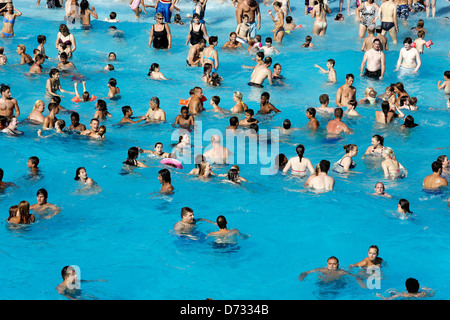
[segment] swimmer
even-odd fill
[[[92,28],[91,23],[91,15],[94,19],[98,19],[98,15],[96,11],[94,6],[90,6],[88,1],[86,0],[81,0],[80,5],[80,14],[82,25],[81,24],[82,29],[88,30],[88,29]]]
[[[96,280],[79,280],[75,270],[72,266],[65,266],[61,271],[61,275],[63,279],[63,282],[59,284],[56,288],[59,294],[64,296],[70,300],[82,300],[80,285],[79,283],[82,282],[103,281],[107,281],[102,279]],[[96,300],[98,299],[93,299]]]
[[[345,115],[348,117],[358,117],[361,115],[355,110],[357,105],[357,101],[353,100],[350,100],[347,105],[347,110],[346,108]]]
[[[377,134],[372,137],[371,142],[371,146],[369,146],[366,150],[366,151],[362,157],[362,159],[369,155],[374,156],[376,155],[381,157],[384,149],[384,137],[380,135]]]
[[[270,57],[266,57],[263,64],[260,64],[254,67],[254,69],[251,75],[250,81],[248,85],[261,88],[264,86],[262,85],[266,79],[268,80],[269,84],[273,85],[273,81],[272,72],[269,68],[270,67],[272,63],[272,59]]]
[[[392,196],[385,192],[385,187],[383,183],[381,182],[377,182],[374,188],[375,192],[375,193],[371,194],[373,195],[385,197],[390,199]]]
[[[393,110],[391,110],[390,105],[388,101],[383,101],[381,105],[382,111],[375,111],[375,116],[378,123],[386,124],[391,122],[395,118],[402,118],[405,116],[403,112],[399,109],[398,109],[397,105],[394,105],[395,110],[399,112],[397,113]]]
[[[128,155],[127,159],[122,163],[124,164],[132,167],[136,167],[147,168],[148,166],[143,163],[142,162],[137,160],[137,159],[139,155],[139,148],[137,147],[130,147],[128,150]]]
[[[1,83],[0,88],[1,97],[0,100],[0,116],[3,116],[7,118],[11,118],[13,116],[19,117],[20,113],[20,109],[17,100],[11,96],[11,91],[9,86]]]
[[[245,112],[248,108],[248,106],[242,101],[243,97],[243,94],[239,91],[237,91],[233,93],[233,101],[236,103],[231,110],[232,113],[238,113]]]
[[[314,190],[321,191],[329,191],[333,190],[335,182],[335,180],[327,174],[330,168],[330,162],[327,160],[321,160],[319,164],[319,167],[318,174],[314,176],[309,180],[307,185],[305,186]]]
[[[10,223],[17,224],[30,224],[35,222],[35,217],[34,215],[29,213],[30,207],[29,202],[25,201],[21,201],[18,205],[16,216],[12,217],[8,220]]]
[[[78,83],[76,82],[74,82],[74,87],[75,97],[71,100],[77,103],[80,102],[85,102],[94,101],[97,97],[93,95],[91,97],[90,95],[86,88],[86,83],[83,79],[82,83],[83,87],[83,92],[82,96],[79,95],[78,90]]]
[[[328,94],[323,94],[319,96],[320,107],[315,110],[321,113],[325,113],[329,114],[334,113],[335,109],[334,108],[328,107],[329,102],[329,98]]]
[[[165,111],[160,108],[160,101],[158,97],[152,97],[150,100],[149,105],[150,107],[147,112],[144,116],[147,122],[162,122],[166,121],[166,115]]]
[[[19,44],[16,50],[17,54],[21,56],[20,65],[28,64],[30,66],[33,64],[33,60],[29,54],[25,53],[26,48],[23,44]]]
[[[346,153],[339,161],[335,163],[335,171],[342,172],[349,172],[349,170],[355,168],[357,164],[353,161],[353,157],[357,157],[356,156],[358,152],[358,148],[357,145],[353,144],[347,144],[349,145],[344,145],[343,147],[346,152]]]
[[[365,76],[373,79],[377,79],[382,80],[384,76],[385,70],[385,61],[386,61],[384,52],[381,49],[381,42],[379,39],[375,38],[372,43],[372,48],[365,52],[360,68],[360,77]],[[367,62],[367,66],[363,74],[364,67]]]
[[[444,81],[438,81],[438,89],[441,90],[443,89],[445,94],[450,94],[450,71],[445,71],[444,74]]]
[[[226,218],[222,215],[221,215],[217,217],[216,221],[218,228],[219,226],[219,231],[209,233],[206,237],[217,237],[216,241],[220,240],[220,244],[224,241],[226,237],[235,235],[241,237],[242,239],[246,239],[250,236],[244,235],[239,232],[238,229],[227,229],[227,222]]]
[[[290,158],[287,163],[282,172],[285,173],[291,170],[293,175],[306,175],[307,168],[309,170],[312,175],[315,171],[313,166],[312,165],[311,161],[303,156],[304,154],[305,148],[302,144],[298,144],[300,145],[297,145],[296,150],[297,156],[295,157]]]
[[[406,116],[404,120],[404,124],[401,125],[400,129],[403,130],[407,128],[413,128],[417,126],[418,126],[418,124],[414,122],[414,120],[413,116],[409,115],[407,116]]]
[[[48,197],[48,193],[47,190],[42,188],[38,190],[36,195],[37,203],[30,206],[30,209],[35,212],[38,213],[46,219],[49,219],[54,216],[58,214],[61,210],[59,207],[53,204],[47,202]]]
[[[110,78],[107,85],[108,89],[108,98],[113,98],[118,94],[120,94],[120,90],[117,86],[117,82],[115,78]]]
[[[42,64],[44,63],[45,59],[45,57],[41,54],[37,54],[35,58],[35,61],[30,68],[29,71],[30,74],[42,74]]]
[[[112,114],[110,114],[107,108],[107,105],[105,101],[101,99],[99,99],[96,103],[96,111],[93,118],[95,118],[99,120],[103,120],[107,118],[108,117],[112,117]]]
[[[233,155],[233,151],[232,153],[227,147],[221,146],[221,139],[219,135],[215,134],[216,135],[212,135],[211,140],[210,140],[212,148],[207,151],[204,152],[203,155],[205,158],[214,163],[222,164],[228,162],[229,157]]]
[[[278,42],[281,43],[283,38],[285,34],[284,24],[285,14],[284,10],[282,10],[282,3],[278,1],[274,1],[272,5],[276,13],[276,17],[273,16],[271,10],[267,10],[271,18],[274,23],[274,29],[272,30],[273,34],[273,40]]]
[[[139,117],[141,118],[135,121],[130,118],[133,116],[133,111],[131,107],[129,106],[123,106],[122,109],[123,117],[119,123],[126,123],[135,124],[145,120],[145,117]]]
[[[450,176],[449,161],[448,157],[445,155],[440,155],[437,159],[437,161],[441,162],[442,166],[442,171],[441,175],[444,177],[446,177]]]
[[[191,236],[197,224],[197,222],[204,221],[209,222],[207,223],[215,224],[215,223],[207,219],[201,218],[194,218],[194,213],[192,209],[188,207],[183,207],[181,210],[181,221],[176,222],[174,226],[174,231],[175,231],[177,235],[184,235]]]
[[[54,126],[55,130],[55,132],[47,136],[42,136],[42,131],[40,128],[37,132],[38,136],[41,138],[48,138],[56,134],[60,134],[64,133],[65,121],[61,119],[57,119]]]
[[[286,34],[290,34],[293,31],[299,28],[303,28],[302,27],[300,24],[298,25],[295,24],[293,20],[292,16],[286,16],[285,21],[284,29],[285,29]]]
[[[94,180],[87,176],[87,173],[85,168],[84,167],[80,167],[76,169],[76,174],[74,180],[78,181],[86,186],[85,188],[93,187],[96,183],[95,184]]]
[[[159,65],[160,64],[154,63],[153,63],[150,68],[148,74],[149,77],[154,80],[167,80],[164,75],[160,72]]]
[[[80,132],[87,130],[85,125],[80,123],[80,117],[78,113],[76,112],[72,112],[71,115],[70,120],[71,118],[71,124],[69,128],[69,130]]]
[[[254,114],[254,110],[252,109],[247,109],[245,112],[245,118],[239,122],[239,126],[248,126],[252,124],[253,123],[258,123],[258,120],[254,118],[253,119]]]
[[[404,199],[400,199],[397,208],[397,212],[403,215],[406,215],[414,213],[410,211],[409,204],[410,204],[408,200]]]
[[[283,74],[282,76],[281,73],[281,69],[282,69],[280,64],[279,63],[275,63],[273,67],[272,79],[273,78],[275,80],[279,80],[284,78]],[[279,83],[284,83],[280,81],[279,81]]]
[[[62,96],[57,94],[56,92],[58,91],[71,94],[76,94],[62,89],[62,88],[60,84],[60,73],[58,69],[54,68],[50,70],[49,75],[49,79],[47,79],[46,86],[46,93],[51,96],[55,96],[64,97]]]
[[[59,70],[63,70],[76,69],[75,64],[74,66],[73,62],[68,61],[68,56],[66,52],[61,52],[59,56],[60,60],[56,68]]]
[[[217,71],[219,67],[219,58],[217,50],[214,48],[217,46],[218,42],[218,37],[216,36],[212,36],[210,37],[209,38],[209,46],[203,49],[201,64],[203,66],[207,63],[211,63],[213,66],[213,72]]]
[[[89,136],[97,134],[99,130],[99,119],[95,118],[92,118],[90,122],[90,129],[85,130],[80,132],[81,135],[84,135]]]
[[[292,127],[292,124],[290,120],[289,119],[285,119],[283,122],[281,127],[277,126],[274,127],[275,129],[279,129],[282,134],[287,135],[291,134],[293,131],[300,130],[300,128],[298,128]]]
[[[18,130],[17,130],[19,122],[15,116],[13,116],[9,121],[6,127],[7,128],[2,129],[0,132],[6,133],[7,135],[14,136],[23,135],[23,132]]]
[[[387,37],[383,34],[382,33],[383,29],[382,29],[381,25],[377,25],[375,31],[376,31],[376,35],[375,37],[381,41],[381,50],[386,51],[390,50],[389,49],[389,46]]]
[[[420,54],[417,49],[412,47],[412,39],[408,37],[403,41],[404,47],[400,50],[395,72],[399,71],[400,67],[408,70],[412,70],[412,73],[416,73],[421,65],[421,61]]]
[[[385,297],[380,294],[377,293],[376,295],[384,300],[391,300],[401,298],[419,298],[432,297],[434,296],[434,292],[432,289],[424,287],[422,288],[421,289],[419,283],[416,279],[412,278],[408,278],[405,282],[406,292],[399,292],[401,293],[396,292],[388,298]],[[419,292],[419,289],[423,290]]]
[[[212,107],[214,112],[220,113],[222,114],[230,112],[226,109],[219,107],[219,105],[220,101],[221,101],[219,96],[212,96],[210,100],[210,104]]]
[[[239,183],[243,181],[245,182],[248,181],[247,179],[239,175],[240,171],[240,169],[238,165],[232,165],[230,169],[230,170],[234,170],[233,171],[231,175],[234,177],[231,180],[235,181],[234,182],[238,181]],[[219,177],[226,177],[230,180],[230,171],[226,174],[220,174],[216,175]]]
[[[138,147],[140,153],[149,153],[154,155],[158,157],[165,158],[171,158],[171,154],[163,151],[163,143],[159,142],[156,142],[154,146],[154,151],[152,150],[148,150],[142,149]]]
[[[392,149],[388,147],[384,147],[382,152],[382,156],[383,156],[385,160],[381,163],[381,167],[382,167],[384,173],[384,177],[387,179],[393,179],[397,178],[401,175],[406,176],[407,175],[407,171],[403,166],[402,164],[398,162],[395,155],[393,150]]]
[[[1,45],[0,48],[0,66],[5,65],[7,62],[7,57],[8,56],[4,55],[4,49]]]
[[[381,101],[379,100],[381,99],[377,98],[377,92],[371,87],[369,87],[365,89],[364,94],[364,98],[358,101],[358,104],[367,104],[374,105]]]
[[[174,187],[173,186],[171,183],[171,177],[170,172],[168,169],[164,168],[164,169],[159,170],[158,175],[158,180],[161,185],[160,193],[167,194],[173,194]]]
[[[307,127],[312,130],[315,131],[317,130],[319,126],[319,122],[315,117],[316,113],[316,109],[311,107],[308,107],[306,111],[306,116],[308,119]]]
[[[35,176],[39,175],[39,171],[40,171],[38,167],[39,163],[39,159],[37,156],[33,156],[29,158],[27,162],[27,166],[30,170],[30,174]]]
[[[238,24],[237,27],[235,31],[236,35],[236,40],[240,42],[241,44],[248,43],[249,43],[250,39],[251,39],[250,34],[250,25],[248,24],[249,16],[245,13],[242,17],[242,23]]]
[[[368,256],[358,263],[353,264],[349,266],[350,268],[355,267],[366,267],[377,266],[381,266],[383,259],[379,257],[378,258],[379,252],[379,247],[375,245],[371,245],[369,248],[368,252]]]
[[[76,43],[74,35],[70,33],[70,31],[66,24],[61,24],[59,28],[59,31],[56,38],[55,46],[59,51],[59,45],[62,44],[68,48],[66,48],[68,55],[70,59],[73,55],[73,53],[76,49]],[[65,2],[69,4],[70,1]]]
[[[237,49],[241,48],[244,49],[241,42],[237,40],[237,36],[236,32],[231,32],[229,35],[229,39],[222,47],[222,49]]]
[[[234,116],[231,116],[229,120],[229,126],[226,127],[226,131],[228,135],[228,132],[237,133],[237,130],[242,131],[240,130],[242,129],[238,128],[239,124],[239,120],[238,117]]]
[[[443,171],[442,166],[442,162],[438,161],[434,161],[431,166],[432,170],[432,174],[425,177],[423,181],[423,189],[428,190],[435,190],[443,186],[448,186],[448,182],[445,178],[441,176]]]
[[[115,12],[111,12],[109,15],[109,17],[105,18],[104,21],[112,23],[115,23],[120,22],[117,18],[117,13]]]
[[[353,133],[353,131],[344,123],[341,120],[344,114],[342,108],[336,108],[334,111],[334,116],[335,118],[329,121],[326,127],[327,132],[333,134],[339,134],[343,132],[349,134]]]
[[[328,258],[326,267],[318,268],[303,272],[297,277],[299,281],[303,281],[306,276],[312,273],[320,272],[320,279],[326,282],[330,282],[338,280],[344,276],[348,275],[356,278],[361,287],[365,287],[364,283],[358,277],[347,272],[339,268],[339,261],[336,257],[332,256],[333,257]]]
[[[346,77],[346,83],[340,87],[337,91],[336,96],[336,103],[338,107],[343,107],[347,105],[348,101],[352,100],[356,100],[356,89],[353,85],[354,79],[354,75],[352,74],[347,74]]]
[[[202,58],[202,53],[206,45],[206,40],[202,38],[198,40],[198,42],[190,47],[186,61],[187,65],[192,67],[196,67],[201,66]],[[208,64],[212,66],[212,65],[208,63]]]
[[[425,35],[425,31],[421,30],[419,30],[418,33],[418,38],[413,41],[412,46],[416,48],[420,54],[423,54],[424,52],[424,46],[428,48],[430,48],[430,45],[428,45],[429,42],[425,40],[424,39]]]
[[[280,51],[278,49],[272,46],[272,38],[268,37],[265,40],[265,45],[263,46],[261,46],[260,51],[263,51],[265,57],[271,57],[274,53],[278,53],[279,55]]]
[[[375,35],[375,28],[373,27],[371,27],[367,29],[368,35],[364,38],[363,43],[361,49],[361,51],[365,52],[373,48],[373,41],[374,39],[378,39]],[[381,51],[382,49],[383,45],[382,47],[381,45]]]
[[[181,127],[186,127],[195,126],[195,122],[194,117],[190,114],[189,113],[189,109],[187,106],[183,106],[180,111],[180,115],[177,115],[174,123],[173,126],[179,125]]]
[[[258,111],[262,114],[269,114],[272,112],[279,113],[282,111],[278,109],[273,105],[273,104],[269,102],[270,96],[271,95],[267,92],[263,92],[261,95],[260,102],[260,111]]]
[[[188,103],[187,106],[189,109],[189,113],[193,115],[196,115],[200,113],[204,110],[203,103],[203,97],[204,99],[203,91],[201,87],[194,87],[193,89],[193,93],[190,98]]]
[[[328,82],[331,83],[336,83],[337,81],[337,77],[336,72],[334,68],[335,64],[335,60],[333,59],[329,59],[327,62],[327,70],[326,70],[323,68],[316,64],[313,66],[320,69],[323,73],[328,74]]]
[[[4,170],[0,168],[0,192],[2,192],[6,189],[10,187],[14,188],[18,186],[14,183],[12,182],[4,182],[3,180],[4,174]]]

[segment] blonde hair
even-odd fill
[[[26,47],[22,44],[19,44],[17,47],[21,48],[21,49],[24,53],[26,51]]]
[[[45,107],[45,104],[43,100],[36,100],[35,104],[34,105],[33,110],[37,110],[40,103],[44,104]]]
[[[384,147],[382,152],[384,156],[387,156],[394,160],[396,159],[395,154],[392,148],[388,147]]]
[[[237,91],[233,93],[235,94],[234,95],[239,99],[242,100],[243,96],[243,94],[241,92]]]

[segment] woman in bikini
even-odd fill
[[[13,27],[14,26],[16,17],[18,17],[22,15],[22,14],[19,10],[15,9],[11,2],[5,5],[1,10],[0,8],[0,12],[4,12],[3,19],[3,25],[2,29],[0,33],[0,37],[5,38],[9,38],[14,36],[14,32]]]
[[[385,147],[382,154],[385,160],[381,163],[382,168],[386,179],[392,178],[392,179],[400,177],[402,172],[406,176],[406,169],[397,161],[394,153],[392,149],[388,147]]]
[[[397,109],[398,113],[398,114],[393,110],[391,110],[390,105],[388,101],[383,101],[381,105],[382,111],[375,111],[376,122],[386,124],[391,122],[395,118],[403,118],[404,114],[398,108],[395,104],[394,107],[396,111]]]
[[[219,62],[218,53],[215,49],[218,43],[218,37],[216,36],[211,36],[209,39],[209,43],[210,45],[203,50],[202,59],[202,65],[203,67],[206,63],[210,63],[214,66],[212,72],[216,72],[219,66]]]
[[[345,149],[346,153],[335,165],[335,171],[340,172],[349,172],[349,170],[354,168],[356,167],[356,163],[354,162],[352,158],[356,156],[358,152],[358,148],[357,145],[353,144],[347,144],[349,145],[344,145],[343,148]]]
[[[273,40],[281,43],[283,38],[285,34],[284,23],[284,19],[285,15],[281,7],[282,6],[280,2],[276,1],[273,3],[273,7],[276,13],[276,17],[272,16],[272,12],[270,9],[268,12],[271,18],[275,25],[274,24],[274,29],[271,31],[274,33],[273,38]]]
[[[305,147],[301,144],[296,147],[296,151],[297,155],[298,156],[290,158],[283,170],[282,172],[285,173],[289,171],[291,168],[293,176],[294,175],[302,175],[302,176],[306,175],[307,168],[309,170],[311,174],[314,174],[315,170],[310,160],[304,157],[303,157],[305,149]]]
[[[246,111],[248,108],[248,106],[242,101],[243,95],[241,92],[237,91],[233,93],[233,99],[236,103],[231,110],[232,113],[240,113]]]
[[[192,20],[189,27],[189,32],[186,41],[186,46],[189,42],[191,44],[189,45],[194,45],[198,43],[200,39],[205,39],[206,43],[207,42],[209,41],[209,37],[207,33],[206,26],[202,23],[200,22],[200,18],[199,14],[195,13],[192,18]]]
[[[65,90],[61,88],[60,81],[60,73],[58,69],[54,68],[50,70],[49,75],[50,79],[47,79],[46,86],[46,94],[50,95],[51,96],[58,96],[62,97],[55,92],[59,91],[72,94],[76,94]]]
[[[98,19],[98,15],[94,7],[94,6],[89,7],[89,2],[86,0],[82,0],[80,4],[80,14],[82,22],[82,28],[87,30],[91,28],[92,27],[90,22],[91,16],[96,19]]]
[[[366,150],[365,154],[362,157],[363,160],[367,155],[376,156],[376,155],[381,156],[384,149],[384,137],[377,134],[372,137],[371,144]]]
[[[164,22],[164,17],[162,13],[159,12],[155,14],[155,18],[157,22],[156,24],[152,25],[149,40],[148,45],[150,48],[153,42],[154,49],[171,49],[171,43],[172,39],[170,29],[168,24]]]
[[[368,0],[361,3],[356,10],[356,17],[358,17],[360,21],[359,28],[359,38],[364,38],[366,33],[367,29],[371,28],[375,29],[376,25],[375,23],[378,15],[379,8],[378,4],[373,1],[375,0]]]
[[[323,0],[318,0],[318,4],[314,6],[312,11],[311,12],[311,16],[316,19],[313,25],[313,34],[321,36],[325,35],[327,28],[327,24],[326,15],[327,13],[331,13],[331,9],[327,6],[329,5],[323,3]]]
[[[18,206],[17,212],[16,216],[10,218],[7,220],[11,223],[18,224],[29,224],[35,222],[35,218],[34,215],[29,213],[30,210],[30,206],[29,202],[25,201],[21,201]]]
[[[59,44],[62,43],[66,45],[66,46],[70,48],[68,51],[68,57],[71,58],[73,53],[76,49],[76,44],[74,36],[70,33],[69,29],[66,24],[61,24],[59,28],[59,32],[58,32],[55,44],[56,49],[58,49]]]

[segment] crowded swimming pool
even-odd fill
[[[384,80],[375,81],[359,76],[363,54],[356,21],[344,11],[344,21],[333,20],[338,10],[338,2],[331,0],[327,34],[321,38],[312,34],[313,17],[303,15],[303,5],[292,4],[294,22],[303,26],[284,36],[282,44],[272,43],[281,53],[272,57],[273,63],[281,63],[283,79],[271,87],[266,81],[263,89],[248,85],[252,71],[242,67],[256,64],[247,50],[229,51],[220,48],[236,28],[235,9],[229,2],[208,1],[205,18],[209,36],[218,35],[219,73],[223,80],[219,87],[207,85],[201,81],[203,68],[186,67],[188,22],[185,14],[192,13],[193,3],[178,3],[184,25],[171,24],[172,48],[166,51],[147,47],[150,29],[154,22],[154,9],[150,8],[138,20],[126,1],[92,1],[100,19],[92,19],[90,31],[68,24],[78,46],[71,60],[85,79],[88,93],[105,100],[111,117],[99,122],[107,127],[105,139],[94,139],[76,134],[57,135],[41,139],[36,132],[43,127],[26,120],[37,100],[51,101],[45,96],[48,74],[59,62],[54,44],[64,16],[63,10],[52,10],[21,0],[15,0],[14,5],[24,14],[15,20],[14,37],[1,40],[8,63],[0,68],[0,83],[8,84],[20,107],[18,130],[25,132],[22,136],[1,135],[3,181],[17,184],[0,194],[4,228],[0,235],[2,261],[7,268],[0,273],[1,299],[66,299],[54,289],[61,281],[61,269],[67,265],[78,265],[81,279],[105,281],[82,284],[83,297],[89,299],[344,299],[364,300],[377,299],[376,293],[388,296],[388,289],[404,290],[405,280],[411,276],[435,291],[434,299],[449,299],[450,290],[441,280],[449,277],[447,253],[449,213],[447,203],[449,193],[446,187],[430,193],[422,190],[422,181],[431,171],[431,164],[438,156],[448,154],[448,144],[450,115],[446,104],[449,97],[437,89],[437,83],[449,66],[448,4],[438,0],[436,18],[427,18],[424,12],[411,14],[406,26],[399,22],[399,44],[389,43]],[[193,157],[183,157],[183,170],[165,166],[152,154],[139,154],[139,160],[149,167],[130,170],[123,167],[130,146],[153,150],[154,144],[159,141],[169,153],[182,132],[172,126],[180,110],[180,100],[188,99],[190,90],[198,85],[203,90],[206,111],[194,117],[198,128],[191,132],[192,152],[201,153],[208,149],[211,135],[220,133],[226,142],[225,130],[231,115],[214,113],[208,102],[212,96],[220,96],[219,106],[229,110],[235,105],[233,93],[240,90],[248,107],[259,111],[261,93],[270,92],[270,101],[282,113],[256,116],[261,134],[265,129],[275,137],[269,144],[260,143],[258,153],[250,148],[257,145],[250,139],[231,150],[236,155],[246,154],[245,160],[236,162],[247,182],[233,184],[220,177],[203,180],[188,174],[194,167]],[[381,110],[379,102],[376,106],[359,104],[356,109],[361,116],[342,120],[354,131],[330,140],[325,128],[332,116],[317,114],[320,125],[317,131],[308,130],[305,112],[308,107],[319,107],[319,95],[329,94],[331,107],[335,107],[336,92],[349,73],[355,74],[356,100],[363,99],[366,87],[373,87],[380,96],[391,83],[402,82],[409,95],[417,98],[418,111],[402,110],[407,115],[412,115],[419,126],[402,131],[403,118],[387,124],[376,123],[375,112]],[[324,193],[310,192],[304,185],[306,178],[288,174],[268,174],[278,153],[294,158],[297,144],[305,145],[305,155],[314,166],[325,158],[334,164],[345,155],[343,145],[356,144],[359,148],[354,173],[342,174],[329,170],[335,180],[334,190]],[[297,276],[305,271],[324,266],[331,255],[339,258],[340,267],[354,275],[364,275],[363,269],[347,267],[362,260],[371,245],[377,245],[384,262],[379,289],[362,288],[351,276],[329,283],[310,276],[299,283]],[[420,19],[424,19],[427,36],[434,43],[422,56],[422,65],[416,75],[394,72],[403,38],[416,36],[409,30]],[[183,207],[192,207],[195,217],[215,221],[219,215],[225,215],[229,228],[236,228],[245,236],[228,245],[219,244],[206,235],[219,229],[206,221],[199,222],[193,237],[178,236],[173,229]],[[36,204],[36,191],[42,188],[48,190],[48,202],[60,206],[61,212],[46,220],[37,214],[35,223],[13,227],[6,220],[9,208],[23,200]],[[404,179],[385,179],[379,158],[360,159],[375,134],[384,136],[384,145],[393,149],[398,160],[408,171]],[[31,57],[39,34],[47,36],[46,53],[51,59],[45,61],[43,74],[28,74],[29,67],[18,64],[17,45],[24,44]],[[166,115],[166,122],[117,125],[122,118],[122,106],[131,106],[135,117],[148,112],[150,98],[157,96]],[[60,106],[79,113],[81,122],[88,128],[95,111],[95,102],[77,103],[72,101],[74,94],[64,93]],[[330,57],[336,61],[337,83],[332,85],[314,64],[324,66]],[[158,171],[169,168],[175,192],[161,195]],[[264,5],[260,3],[262,20],[261,37],[272,37],[273,23]],[[73,177],[80,166],[98,186],[87,190]],[[147,74],[152,63],[158,63],[167,81],[151,80]],[[116,78],[121,95],[115,99],[107,99],[109,78]],[[120,22],[114,24],[124,35],[112,34],[105,19],[114,10]],[[39,157],[40,176],[31,175],[26,163],[31,156]],[[407,218],[396,210],[401,198],[408,199],[413,214]],[[61,71],[61,88],[74,93],[72,76]],[[392,199],[372,195],[377,181],[382,181]],[[287,135],[274,130],[288,118],[296,129]],[[225,175],[232,165],[212,164],[212,172]],[[302,48],[306,35],[311,35],[315,48]],[[70,113],[60,112],[57,117],[70,125]],[[114,52],[118,60],[108,61],[109,52]],[[107,64],[114,64],[114,71],[103,70]],[[52,131],[43,130],[42,135],[47,137]]]

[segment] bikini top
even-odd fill
[[[212,58],[212,56],[215,50],[214,49],[211,53],[210,57],[206,57],[203,53],[203,58],[211,60],[213,62],[214,62],[214,58]]]
[[[349,169],[352,169],[356,167],[356,163],[352,160],[352,164],[351,162]],[[344,156],[339,162],[338,164],[342,167],[344,166],[341,164],[341,163],[344,158],[348,157],[349,156]]]
[[[67,45],[71,45],[71,40],[70,39],[63,41],[62,42],[61,38],[59,38],[59,43],[63,43]]]
[[[9,23],[14,24],[15,20],[15,17],[14,17],[10,20],[9,20],[5,17],[4,16],[3,20],[5,23]]]

